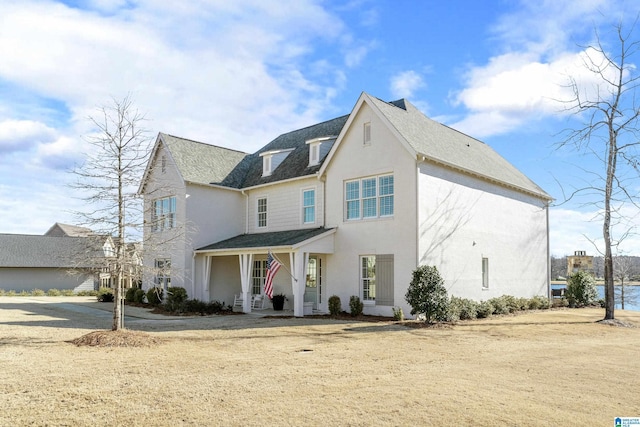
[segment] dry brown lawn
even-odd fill
[[[45,425],[96,426],[313,425],[417,425],[426,426],[465,425],[492,426],[565,425],[612,426],[615,416],[640,416],[640,313],[617,311],[617,318],[637,327],[616,327],[595,322],[603,317],[603,309],[538,311],[436,328],[412,328],[392,322],[360,322],[319,319],[272,319],[248,315],[156,320],[129,319],[127,329],[147,332],[157,342],[143,347],[100,347],[72,345],[71,340],[110,326],[111,319],[80,312],[65,298],[37,299],[0,297],[0,426]]]

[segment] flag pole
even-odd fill
[[[271,253],[272,257],[278,261],[281,264],[282,268],[283,266],[290,276],[292,278],[297,282],[298,280],[291,272],[281,260],[269,249],[269,251],[267,252]]]

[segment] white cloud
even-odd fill
[[[39,143],[46,143],[54,139],[56,131],[42,123],[30,120],[6,120],[0,122],[0,153],[6,154],[11,152],[18,151],[28,151]]]
[[[407,70],[395,75],[391,79],[391,92],[393,97],[404,98],[412,98],[417,90],[424,88],[426,85],[421,75],[413,70]]]
[[[594,26],[604,21],[603,13],[619,10],[609,2],[595,0],[580,2],[559,2],[546,0],[541,2],[521,2],[521,7],[512,14],[503,16],[494,29],[498,48],[505,52],[491,57],[487,63],[479,65],[471,64],[464,76],[464,88],[455,93],[452,100],[454,105],[463,105],[468,112],[467,116],[451,125],[467,133],[483,137],[509,132],[526,122],[564,113],[569,105],[563,102],[574,98],[569,86],[569,76],[575,78],[579,86],[584,87],[587,94],[591,95],[598,90],[597,77],[586,69],[583,60],[590,58],[598,62],[602,59],[592,48],[579,48],[574,37],[591,42]]]

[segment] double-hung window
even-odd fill
[[[360,256],[360,287],[363,302],[370,304],[394,306],[394,254],[380,254],[378,255],[366,255]]]
[[[307,190],[303,190],[303,224],[310,224],[315,223],[315,189],[309,189]]]
[[[257,199],[257,227],[262,228],[267,227],[267,197],[262,197]]]
[[[252,295],[259,295],[263,292],[265,278],[266,274],[266,260],[254,260],[253,264],[252,279]]]
[[[394,175],[382,175],[349,181],[345,182],[345,216],[347,220],[353,220],[393,216],[394,212]]]
[[[176,213],[176,197],[168,197],[152,201],[152,231],[154,232],[174,228],[176,225],[176,221],[175,217]]]
[[[154,265],[156,274],[155,275],[155,281],[156,285],[159,285],[162,289],[166,289],[171,286],[171,262],[170,258],[162,258],[160,259],[154,259]]]

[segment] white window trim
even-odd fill
[[[375,285],[375,267],[376,255],[372,254],[364,254],[359,256],[358,272],[359,278],[359,294],[362,301],[364,305],[373,306],[377,303],[375,299],[365,299],[364,294],[364,282],[365,278],[363,277],[362,270],[362,264],[364,258],[374,258],[374,287]]]
[[[371,123],[370,121],[363,123],[363,145],[370,145],[371,143]]]
[[[264,229],[268,227],[268,197],[266,196],[260,196],[256,197],[256,227],[260,229]],[[265,200],[264,225],[260,225],[260,200]]]
[[[177,200],[176,196],[168,196],[152,200],[151,205],[151,232],[161,232],[165,230],[171,229],[176,227],[176,222]],[[164,200],[169,200],[169,209],[166,213],[163,209],[160,216],[157,215],[157,205],[159,202],[161,207]],[[171,210],[171,199],[174,199],[174,211]],[[168,217],[169,225],[165,227],[165,222]]]
[[[384,177],[395,177],[393,173],[386,173],[377,175],[358,178],[344,181],[343,188],[343,217],[344,221],[354,221],[371,220],[389,218],[393,218],[395,214],[395,190],[396,186],[394,178],[393,187],[393,194],[380,195],[380,179]],[[363,198],[363,181],[369,180],[371,179],[375,179],[376,187],[375,201],[376,211],[376,215],[364,217],[364,200],[373,198],[371,197]],[[348,202],[357,200],[355,199],[347,200],[347,183],[359,182],[358,196],[359,208],[358,216],[353,218],[348,218]],[[393,209],[394,213],[389,215],[380,215],[380,201],[382,197],[388,197],[393,196]]]
[[[487,291],[490,287],[489,270],[489,258],[487,257],[482,257],[482,289]]]
[[[309,225],[317,223],[317,191],[316,187],[305,188],[301,189],[301,223],[304,225]],[[307,208],[304,204],[305,200],[303,195],[308,191],[314,191],[314,196],[313,205],[312,205],[314,212],[314,220],[310,222],[305,222],[305,209]]]

